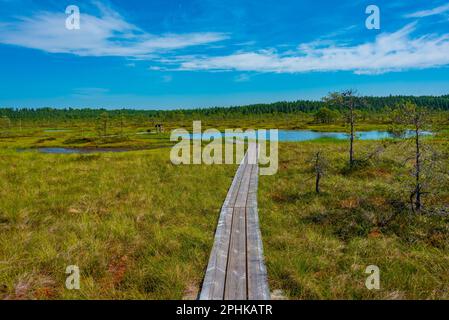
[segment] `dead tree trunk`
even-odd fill
[[[356,116],[356,103],[360,102],[355,95],[357,93],[353,90],[348,90],[342,93],[343,102],[348,110],[347,121],[350,126],[350,135],[349,158],[349,167],[352,169],[355,163],[354,152],[355,130]]]
[[[318,195],[320,192],[320,183],[323,171],[322,164],[321,153],[319,152],[317,152],[315,158],[315,175],[316,173],[315,190]]]
[[[350,124],[350,135],[349,158],[349,167],[352,169],[354,166],[356,161],[354,155],[355,128],[357,115],[356,108],[365,102],[357,96],[357,91],[350,89],[339,93],[338,92],[329,94],[329,96],[324,98],[325,102],[331,105],[343,106],[345,111],[345,124]]]
[[[355,124],[354,105],[352,98],[351,99],[349,103],[350,109],[350,154],[350,158],[349,162],[350,168],[353,168],[354,164],[354,138],[355,130],[354,128]]]
[[[420,211],[422,206],[421,201],[422,190],[421,183],[421,156],[420,133],[420,128],[419,119],[417,115],[415,118],[415,175],[415,186],[414,195],[415,199],[414,208],[416,211]]]

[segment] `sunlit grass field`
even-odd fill
[[[389,146],[375,161],[352,172],[346,172],[347,142],[318,142],[282,144],[280,150],[280,169],[276,176],[260,177],[259,203],[262,234],[271,290],[283,290],[283,295],[291,299],[449,299],[449,181],[448,177],[425,199],[427,212],[422,214],[413,214],[409,208],[409,196],[408,181],[411,164],[403,165],[407,154],[400,151],[396,145]],[[311,169],[313,153],[320,149],[327,158],[330,167],[322,180],[322,191],[320,195],[315,194],[314,176]],[[370,264],[380,267],[380,290],[368,290],[365,286],[366,277],[365,270]],[[367,153],[383,143],[379,142],[357,142],[356,151],[359,156]],[[440,150],[449,151],[447,139],[432,144]]]
[[[31,128],[0,138],[0,299],[195,299],[200,288],[209,256],[220,209],[236,169],[236,165],[203,165],[175,166],[170,162],[168,133],[134,135],[145,128],[131,128],[123,135],[107,139],[95,137],[93,132],[80,132],[75,129],[65,132],[44,132],[42,128]],[[269,280],[271,290],[281,290],[281,295],[290,299],[449,299],[449,182],[447,178],[425,200],[426,213],[413,215],[407,207],[411,164],[403,161],[410,149],[400,149],[395,144],[369,141],[356,143],[356,156],[362,157],[384,143],[387,148],[372,161],[351,172],[346,167],[348,147],[346,141],[321,140],[312,142],[280,144],[278,175],[259,177],[259,212]],[[38,153],[36,147],[126,147],[134,149],[151,149],[119,153],[56,155]],[[322,181],[322,194],[315,195],[311,159],[318,149],[327,158],[328,166]],[[365,267],[376,264],[381,270],[381,290],[368,291],[365,286]],[[81,290],[65,289],[66,268],[69,264],[79,266],[81,273]],[[446,134],[427,141],[440,152],[447,165],[449,142]]]
[[[0,295],[4,299],[169,299],[195,298],[201,283],[212,245],[219,210],[234,175],[235,166],[175,166],[170,163],[169,148],[160,150],[84,155],[52,155],[30,152],[0,151],[0,160]],[[78,265],[81,272],[81,290],[65,290],[66,270],[67,265]]]

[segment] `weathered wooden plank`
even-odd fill
[[[256,300],[263,300],[270,299],[266,270],[264,262],[262,241],[260,232],[257,208],[257,196],[259,168],[256,161],[258,149],[255,143],[248,150],[237,171],[222,207],[216,233],[215,239],[201,293],[199,298],[209,300],[224,299],[243,300],[247,299]]]
[[[218,224],[214,242],[209,261],[200,296],[200,300],[223,300],[227,266],[232,222],[233,210],[232,208],[224,207],[221,212]]]
[[[222,300],[224,297],[224,291],[225,283],[231,232],[232,225],[233,207],[239,189],[246,165],[245,159],[244,157],[234,177],[225,200],[222,207],[217,227],[213,246],[209,260],[200,296],[200,300]]]
[[[225,293],[224,300],[247,300],[247,287],[246,264],[246,212],[245,208],[235,208],[234,213],[230,245],[226,278]]]
[[[258,151],[258,147],[256,143],[253,143],[249,145],[248,154],[249,164],[252,164],[251,167],[250,183],[249,184],[247,203],[247,207],[256,206],[257,204],[257,196],[258,180],[259,168],[257,164]]]
[[[237,180],[236,184],[232,190],[230,190],[230,195],[228,203],[225,205],[232,207],[234,207],[238,196],[242,181],[244,175],[246,171],[247,163],[247,156],[245,155],[239,167],[239,169],[236,175]]]
[[[245,168],[245,169],[240,186],[235,204],[235,207],[242,208],[246,207],[247,200],[251,174],[252,169],[252,165],[247,164]]]
[[[249,142],[248,147],[247,154],[248,160],[248,164],[252,165],[256,165],[257,164],[258,152],[258,144],[255,142]]]
[[[262,240],[259,225],[257,206],[247,208],[247,254],[248,300],[270,300],[270,293],[267,280],[267,273],[264,261]]]
[[[252,167],[250,181],[249,188],[248,192],[247,207],[253,207],[257,206],[257,200],[258,184],[258,180],[259,168],[257,165],[253,165]]]
[[[245,169],[247,161],[246,155],[242,160],[237,170],[230,188],[229,188],[227,196],[223,204],[223,207],[233,207],[235,203],[237,195],[240,185]]]

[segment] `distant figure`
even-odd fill
[[[163,125],[161,124],[156,124],[155,126],[157,134],[158,133],[160,133],[164,131],[163,129]]]

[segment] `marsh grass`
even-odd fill
[[[420,215],[413,215],[409,209],[403,178],[408,176],[408,169],[401,161],[403,155],[398,153],[394,146],[388,149],[373,163],[369,163],[350,172],[346,169],[347,145],[321,141],[299,144],[285,143],[280,146],[280,171],[276,176],[260,178],[259,203],[261,227],[271,290],[282,289],[290,299],[449,299],[449,215],[432,214],[432,210],[437,203],[447,205],[449,197],[449,181],[440,186],[440,192],[436,198],[429,195],[427,199],[428,213]],[[314,194],[314,181],[308,160],[317,149],[327,156],[332,167],[322,179],[322,194]],[[369,265],[378,265],[381,273],[381,290],[368,291],[365,286],[365,268]],[[367,153],[383,142],[357,142],[358,154]]]
[[[235,171],[235,166],[173,166],[169,159],[169,149],[118,154],[70,155],[52,155],[35,153],[19,153],[6,150],[0,151],[0,199],[0,285],[2,298],[11,299],[181,299],[186,291],[199,288],[211,248],[219,210]],[[79,265],[81,272],[81,290],[70,291],[65,289],[65,268],[69,265]]]
[[[135,135],[146,127],[126,127],[122,136],[101,139],[92,131],[70,127],[71,131],[45,132],[44,128],[25,127],[0,138],[0,299],[167,299],[196,298],[206,268],[220,209],[237,166],[173,166],[169,159],[169,133]],[[323,139],[311,142],[280,144],[278,175],[259,178],[259,212],[271,291],[281,289],[290,299],[449,299],[449,240],[447,208],[449,201],[449,187],[447,179],[438,187],[439,193],[425,198],[426,214],[410,215],[407,199],[410,164],[406,165],[394,141],[390,141],[382,154],[349,170],[347,166],[347,142],[330,139]],[[152,150],[116,153],[56,155],[16,151],[35,147],[147,148]],[[310,160],[319,149],[330,164],[322,180],[320,196],[314,193],[314,182]],[[371,264],[379,265],[381,272],[381,291],[370,291],[365,288],[365,268]],[[67,265],[79,265],[81,272],[81,291],[64,289]],[[448,131],[443,131],[429,141],[448,159],[449,144]],[[386,142],[356,142],[356,156],[363,157]],[[221,127],[249,127],[251,123],[223,122]],[[276,124],[258,118],[260,128]],[[283,119],[285,125],[291,128],[296,120]],[[217,125],[213,120],[205,125]]]

